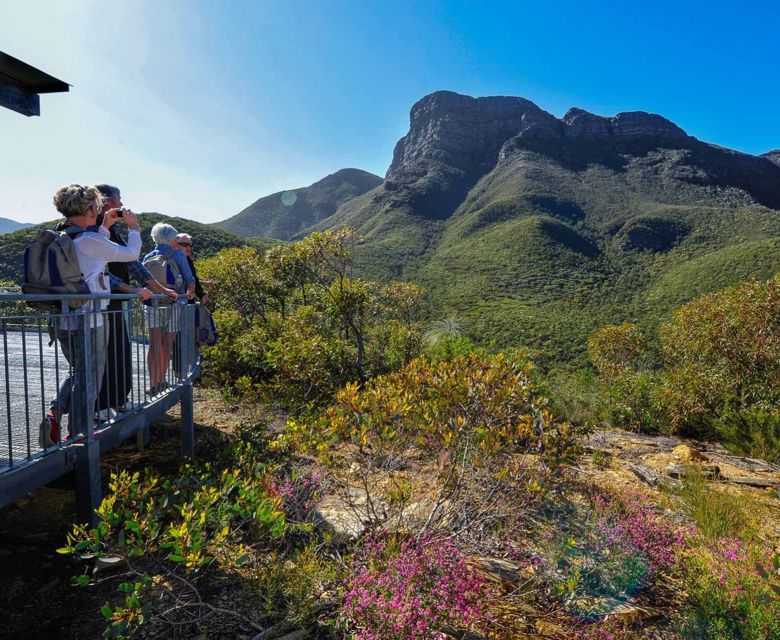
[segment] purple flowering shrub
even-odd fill
[[[353,562],[345,585],[343,615],[354,630],[356,640],[417,640],[446,637],[437,630],[446,625],[463,628],[475,627],[486,620],[481,601],[484,594],[484,583],[475,570],[467,564],[466,558],[452,542],[427,534],[418,538],[411,538],[399,546],[388,539],[370,540],[366,543],[362,554]]]
[[[687,637],[712,640],[768,640],[780,637],[780,561],[768,548],[753,544],[747,544],[735,538],[726,538],[703,544],[686,558],[686,589],[691,607],[687,617]]]
[[[627,543],[645,557],[650,574],[670,571],[678,561],[681,553],[687,548],[689,539],[696,532],[692,527],[683,525],[656,512],[652,507],[650,497],[639,491],[626,489],[609,493],[598,489],[593,491],[591,498],[601,530],[605,532],[608,543]]]
[[[306,473],[293,472],[289,473],[279,472],[275,475],[273,485],[281,501],[281,506],[287,521],[293,523],[305,523],[310,522],[314,514],[321,491],[321,478],[319,472],[314,471]]]
[[[690,529],[656,512],[649,504],[649,498],[640,492],[628,491],[608,491],[587,485],[582,490],[582,499],[564,505],[538,538],[539,554],[535,564],[540,566],[541,574],[570,613],[581,619],[591,620],[609,612],[616,602],[625,601],[643,589],[650,588],[658,576],[667,575],[675,569],[692,533]]]

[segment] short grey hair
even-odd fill
[[[154,225],[151,230],[151,235],[153,242],[157,245],[170,245],[175,240],[178,233],[174,227],[167,223],[159,222]]]
[[[176,237],[176,241],[179,242],[183,241],[190,242],[192,241],[192,237],[190,234],[186,233],[179,233]]]

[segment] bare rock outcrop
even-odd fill
[[[532,102],[522,97],[496,96],[475,98],[448,91],[438,91],[422,98],[411,108],[409,132],[396,145],[392,162],[387,173],[387,180],[399,182],[410,175],[416,175],[415,164],[423,160],[438,162],[471,173],[483,174],[491,170],[499,159],[501,150],[505,143],[514,138],[530,143],[542,141],[574,141],[607,143],[634,142],[641,139],[666,140],[680,142],[692,140],[681,128],[661,116],[639,111],[620,113],[612,117],[599,116],[578,108],[571,108],[561,120],[543,110]]]
[[[599,116],[578,108],[571,108],[564,116],[562,121],[566,125],[563,129],[564,136],[571,139],[591,141],[617,140],[625,142],[645,138],[661,138],[671,140],[684,141],[689,138],[685,131],[670,121],[658,115],[640,111],[626,112],[620,113],[613,117],[607,117]]]
[[[502,145],[509,139],[522,133],[538,136],[559,136],[562,124],[557,118],[541,109],[532,102],[524,98],[499,96],[474,98],[448,91],[438,91],[423,98],[413,105],[410,115],[410,129],[406,136],[400,139],[395,148],[392,162],[387,173],[387,179],[391,180],[403,178],[405,173],[416,161],[424,159],[433,160],[464,170],[486,172],[494,166]]]

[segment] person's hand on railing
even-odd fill
[[[208,303],[208,294],[206,293],[204,293],[200,300],[201,303],[205,305],[206,304]]]
[[[163,287],[160,292],[168,296],[171,300],[175,302],[178,298],[179,296],[177,292],[171,289]]]
[[[148,301],[153,296],[153,292],[149,289],[145,287],[136,289],[136,293],[140,295],[142,301]]]
[[[192,284],[187,286],[186,293],[188,300],[193,300],[195,297],[195,285],[194,283]]]

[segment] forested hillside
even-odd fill
[[[631,320],[653,327],[674,308],[698,295],[751,278],[767,278],[780,269],[780,170],[771,154],[752,156],[699,141],[663,117],[637,111],[604,118],[573,108],[560,120],[525,99],[505,97],[475,98],[440,91],[423,98],[412,107],[409,133],[399,141],[384,184],[344,204],[318,227],[353,226],[367,241],[357,249],[357,269],[367,277],[412,279],[427,288],[432,314],[458,315],[474,336],[491,336],[500,346],[526,345],[537,350],[541,362],[582,363],[586,336],[601,323]]]

